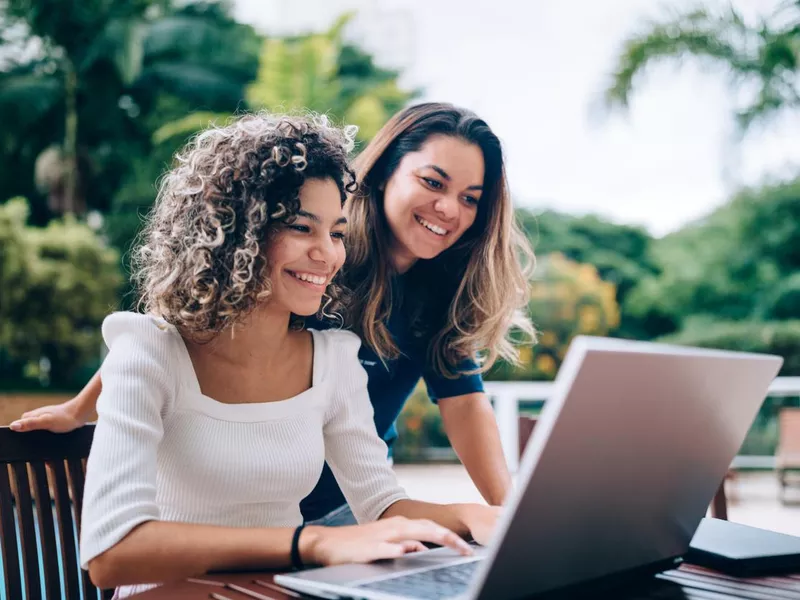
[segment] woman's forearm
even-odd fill
[[[68,432],[83,426],[95,415],[98,398],[102,387],[99,371],[97,372],[79,394],[67,401],[53,405],[43,406],[27,411],[10,424],[10,428],[15,431],[22,432],[38,430],[47,430],[58,433]]]
[[[295,528],[235,528],[206,525],[149,521],[135,528],[116,545],[89,561],[89,571],[92,581],[100,588],[107,589],[123,585],[147,583],[163,583],[220,570],[261,570],[267,568],[285,568],[291,564],[291,548]],[[305,527],[298,539],[299,559],[306,565],[327,565],[371,561],[395,557],[422,548],[420,542],[429,542],[450,547],[459,553],[470,554],[470,549],[458,535],[464,537],[472,531],[463,523],[470,521],[474,531],[479,531],[480,525],[468,505],[441,506],[401,499],[389,509],[406,519],[384,521],[353,527]],[[446,530],[448,523],[458,528],[456,532]],[[436,520],[438,524],[427,523],[416,519]],[[494,514],[488,523],[493,528]]]
[[[408,499],[403,499],[394,503],[381,515],[381,519],[400,516],[410,519],[423,519],[432,521],[450,530],[463,538],[470,536],[470,530],[462,514],[462,505],[456,504],[450,504],[446,505],[431,503]]]
[[[99,369],[84,387],[70,402],[76,414],[76,418],[85,422],[95,413],[98,399],[102,390],[102,384]]]
[[[142,583],[160,583],[203,574],[213,570],[238,569],[259,569],[285,567],[289,565],[293,528],[236,528],[157,521],[149,521],[136,527],[116,545],[89,561],[89,571],[92,581],[99,587],[106,589],[122,585]]]
[[[490,402],[484,393],[477,393],[462,396],[442,399],[439,402],[444,428],[453,448],[482,496],[490,505],[499,506],[503,504],[511,488],[511,478],[506,462],[495,417]]]

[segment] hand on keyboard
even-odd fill
[[[405,554],[426,549],[422,542],[428,542],[449,547],[466,557],[474,553],[471,547],[453,532],[431,521],[401,517],[392,517],[369,524],[345,527],[326,527],[308,526],[302,533],[300,540],[300,549],[303,560],[306,564],[318,564],[329,565],[351,563],[361,563],[399,557]]]

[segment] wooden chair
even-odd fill
[[[792,471],[800,471],[800,408],[793,408],[783,407],[779,414],[779,441],[776,453],[776,471],[781,489],[781,501],[785,503],[785,493],[787,485],[787,472]]]
[[[712,517],[727,520],[728,516],[727,511],[727,501],[725,489],[725,481],[732,476],[732,471],[729,471],[715,495],[710,506],[711,513]],[[538,418],[533,416],[520,415],[518,420],[519,434],[519,457],[521,458],[535,427]]]
[[[518,438],[519,442],[518,451],[519,458],[521,459],[523,455],[528,442],[533,432],[535,426],[538,419],[534,416],[520,415],[518,419],[518,423],[519,433]]]
[[[85,460],[88,456],[94,432],[94,425],[88,425],[67,434],[56,434],[42,431],[19,433],[0,427],[0,553],[2,557],[5,595],[9,600],[23,597],[23,588],[27,599],[105,600],[113,595],[113,590],[100,591],[91,582],[86,572],[80,569],[76,533],[80,531],[85,472]]]
[[[714,497],[710,506],[710,513],[713,518],[724,520],[728,520],[728,506],[726,490],[726,483],[729,479],[733,479],[735,475],[733,471],[729,470],[720,485]]]

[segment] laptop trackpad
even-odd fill
[[[465,560],[470,560],[485,555],[486,548],[474,546],[474,557],[464,557],[449,548],[441,548],[409,554],[401,558],[366,564],[352,564],[314,569],[293,574],[294,579],[322,582],[341,585],[402,573],[409,570],[424,569],[451,564]]]

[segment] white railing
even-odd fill
[[[515,473],[518,467],[519,437],[519,400],[534,401],[546,401],[550,396],[554,384],[550,382],[534,382],[512,381],[504,382],[493,381],[484,383],[487,394],[492,398],[504,452],[509,469]],[[800,396],[800,377],[779,377],[774,380],[769,389],[768,396],[777,397]]]

